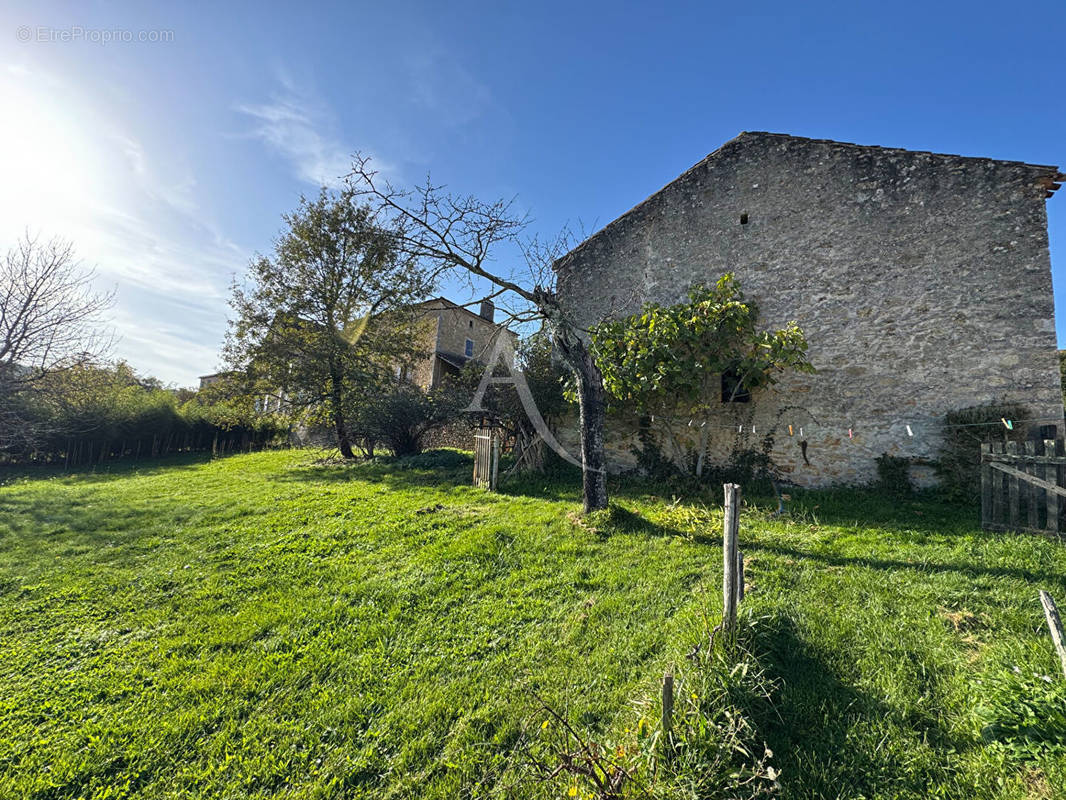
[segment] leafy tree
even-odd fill
[[[758,329],[759,308],[755,302],[745,297],[733,273],[724,274],[712,287],[698,285],[689,289],[687,302],[669,306],[649,303],[638,313],[620,320],[603,322],[592,329],[593,353],[603,377],[605,389],[614,399],[644,414],[658,415],[674,441],[675,450],[681,455],[677,434],[670,423],[672,415],[707,422],[724,401],[734,401],[741,392],[751,392],[776,382],[777,375],[788,369],[809,373],[815,370],[806,357],[807,342],[794,321],[777,331]],[[707,441],[706,427],[700,425],[695,473],[702,476]],[[730,394],[723,398],[723,388]]]
[[[260,393],[281,392],[289,408],[327,417],[334,429],[343,457],[354,457],[349,421],[354,409],[394,382],[395,368],[419,356],[411,330],[416,321],[409,305],[429,292],[429,280],[418,262],[398,248],[395,231],[382,227],[369,207],[358,203],[352,192],[333,193],[323,188],[316,199],[301,198],[298,210],[283,217],[287,226],[275,242],[273,257],[259,256],[251,263],[248,286],[234,284],[231,305],[236,314],[227,337],[225,353],[232,367],[244,373]]]
[[[62,462],[69,466],[127,457],[150,457],[178,451],[226,450],[262,447],[276,442],[288,432],[288,419],[255,412],[253,399],[244,394],[239,381],[230,386],[220,382],[198,392],[165,389],[157,379],[139,375],[127,364],[121,361],[110,365],[76,365],[41,376],[33,391],[20,393],[22,419],[40,433],[31,444],[20,442],[0,450],[0,460]]]

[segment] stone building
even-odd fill
[[[646,301],[677,303],[693,283],[711,283],[727,270],[735,272],[744,291],[761,305],[761,325],[777,327],[795,319],[807,336],[815,375],[786,374],[776,386],[757,391],[748,403],[722,403],[711,433],[710,457],[759,446],[766,433],[773,433],[772,458],[789,480],[809,486],[864,482],[876,476],[875,459],[885,452],[920,462],[936,455],[944,412],[992,402],[1019,402],[1061,435],[1062,412],[1045,203],[1064,176],[1052,166],[876,147],[758,132],[740,134],[643,202],[589,238],[555,265],[561,299],[579,325],[634,312]],[[611,459],[617,468],[631,462],[632,429],[626,420],[609,419]]]
[[[510,336],[512,353],[517,341],[517,335],[512,331],[494,322],[495,308],[490,300],[481,302],[478,314],[441,296],[416,305],[423,315],[420,326],[423,348],[429,355],[406,375],[410,380],[425,389],[436,388],[448,375],[457,375],[468,361],[487,361],[499,335]]]

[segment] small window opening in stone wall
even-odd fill
[[[741,213],[740,218],[740,225],[744,225],[748,224],[748,214],[746,213]]]
[[[749,403],[751,398],[750,391],[741,384],[740,377],[735,371],[730,370],[722,374],[721,381],[721,402],[726,403],[732,402],[739,403]]]
[[[472,320],[468,320],[468,327],[472,329],[473,325],[473,324]]]
[[[473,357],[474,353],[474,342],[469,339],[465,339],[465,357]]]

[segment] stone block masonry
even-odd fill
[[[726,144],[657,193],[588,239],[556,264],[561,302],[580,326],[637,311],[643,302],[676,303],[693,283],[711,283],[727,270],[735,272],[744,291],[760,304],[762,325],[777,328],[794,319],[806,334],[817,375],[785,375],[776,386],[757,392],[750,404],[723,403],[713,422],[710,456],[727,457],[737,443],[737,425],[756,426],[748,444],[757,449],[765,432],[775,432],[772,457],[791,481],[809,486],[864,482],[876,476],[875,458],[883,453],[918,459],[934,458],[939,445],[939,420],[950,410],[1001,400],[1022,403],[1037,417],[1055,419],[1061,436],[1062,411],[1045,203],[1063,177],[1056,167],[857,145],[767,133],[744,133]],[[614,467],[631,465],[627,445],[613,444]],[[632,436],[632,421],[614,421],[621,438]],[[799,446],[801,425],[807,445],[807,464]]]

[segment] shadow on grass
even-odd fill
[[[856,525],[903,531],[933,533],[943,536],[980,534],[979,508],[953,500],[947,500],[934,490],[909,494],[895,494],[868,488],[849,488],[851,489],[793,490],[787,510],[793,518],[808,519],[823,525],[846,527]]]
[[[356,459],[349,462],[330,460],[326,463],[312,460],[286,468],[277,475],[277,480],[295,483],[343,483],[358,481],[383,484],[392,489],[430,488],[445,489],[472,484],[472,458],[453,451],[430,451],[419,456],[407,458],[379,457],[372,459]]]
[[[325,464],[311,460],[288,468],[279,476],[280,480],[294,482],[342,483],[354,480],[380,483],[394,489],[471,487],[473,480],[473,455],[464,451],[446,450],[430,450],[416,456],[400,458],[389,456],[380,456],[370,460],[359,459],[346,463],[332,460]],[[551,502],[581,502],[580,474],[575,471],[574,475],[547,475],[527,474],[500,477],[497,494],[504,497],[528,497]]]
[[[166,472],[177,472],[194,469],[212,461],[231,456],[213,457],[210,452],[177,454],[158,458],[123,459],[90,465],[79,465],[68,469],[61,465],[0,466],[0,487],[21,480],[75,479],[80,483],[96,483],[133,475],[154,475]]]
[[[782,797],[879,797],[890,787],[902,796],[924,796],[929,784],[944,776],[916,773],[914,764],[901,764],[897,754],[886,753],[882,746],[885,719],[915,732],[939,756],[936,760],[947,766],[955,751],[955,744],[931,715],[903,720],[890,720],[894,710],[849,683],[826,656],[804,639],[791,620],[780,616],[759,625],[752,646],[761,665],[775,685],[772,708],[763,702],[750,711],[761,735],[774,753],[773,763],[781,772]]]
[[[110,482],[129,477],[168,475],[196,470],[212,462],[210,454],[186,453],[152,460],[121,462],[66,472],[62,467],[41,466],[18,470],[19,477],[27,482],[6,486],[0,483],[0,521],[0,548],[24,548],[29,553],[57,547],[90,547],[139,546],[142,541],[151,549],[159,540],[177,536],[182,526],[192,523],[212,524],[245,518],[251,513],[266,513],[267,509],[252,512],[224,497],[215,497],[209,502],[204,498],[189,498],[179,487],[162,497],[154,497],[150,503],[140,502],[135,491],[125,491],[113,496]],[[38,480],[43,491],[19,491],[22,485],[36,490]]]
[[[994,566],[980,566],[963,562],[950,562],[942,563],[926,561],[915,562],[892,559],[842,556],[808,551],[785,546],[746,541],[745,549],[754,553],[759,552],[787,557],[791,559],[817,561],[831,566],[864,568],[895,571],[900,570],[911,570],[932,575],[953,573],[975,577],[1009,578],[1022,580],[1043,587],[1048,583],[1061,591],[1066,591],[1066,576],[1048,571],[1037,571],[1020,567]]]

